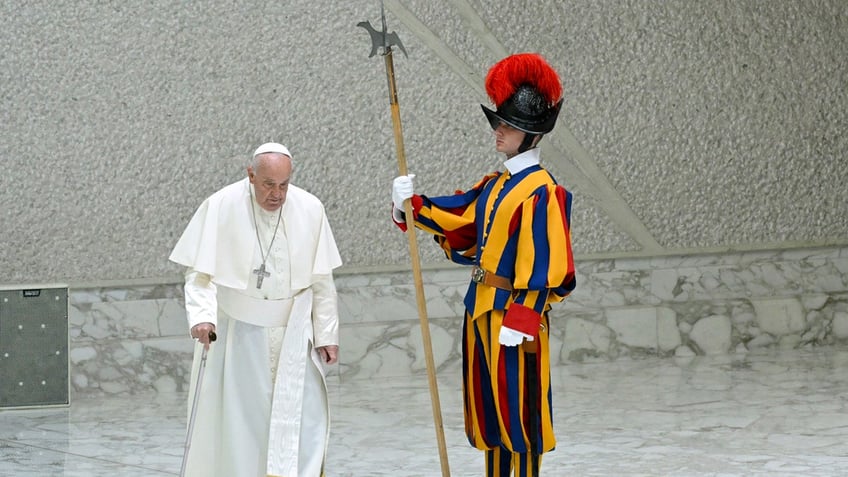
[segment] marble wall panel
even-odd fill
[[[823,249],[637,259],[586,260],[578,262],[578,287],[565,303],[555,305],[551,313],[551,360],[555,365],[651,356],[690,356],[723,353],[742,353],[762,347],[798,347],[848,344],[848,248]],[[429,353],[424,342],[412,275],[410,271],[371,273],[343,271],[336,276],[340,307],[340,363],[327,371],[333,380],[426,377],[428,353],[438,371],[461,366],[460,345],[464,296],[468,278],[467,269],[455,266],[422,272],[430,342]],[[186,391],[193,343],[188,337],[180,283],[149,286],[72,289],[70,294],[71,378],[74,393],[134,393],[153,389],[159,392]]]

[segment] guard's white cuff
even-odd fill
[[[499,335],[499,343],[505,346],[516,346],[521,344],[523,340],[531,341],[535,340],[533,336],[529,335],[505,326],[502,326]]]
[[[397,223],[404,223],[406,222],[405,215],[404,211],[395,207],[393,207],[392,214],[393,220]]]

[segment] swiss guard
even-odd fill
[[[560,77],[542,56],[534,53],[513,54],[490,67],[484,86],[496,109],[481,107],[494,132],[495,150],[505,156],[502,169],[489,174],[468,190],[447,196],[431,197],[414,193],[411,175],[397,177],[393,183],[393,221],[406,231],[403,202],[411,199],[415,226],[433,235],[448,259],[471,268],[465,300],[462,348],[465,431],[471,445],[484,451],[487,477],[538,476],[543,454],[556,448],[553,429],[549,345],[551,304],[562,301],[576,287],[570,230],[571,194],[540,164],[539,140],[554,128],[563,103]]]

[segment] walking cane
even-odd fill
[[[408,198],[404,204],[410,253],[415,284],[417,302],[431,398],[432,409],[440,458],[441,469],[443,477],[450,476],[441,412],[429,326],[427,317],[420,263],[411,202]],[[375,30],[368,21],[364,21],[356,24],[368,31],[372,40],[372,48],[369,57],[374,56],[382,47],[389,90],[389,96],[399,171],[400,175],[408,175],[403,142],[400,113],[393,64],[392,46],[397,46],[406,56],[406,52],[396,32],[388,33],[382,0],[381,9],[382,31]]]
[[[208,348],[204,347],[202,352],[201,361],[199,366],[197,382],[195,388],[191,411],[191,415],[189,420],[185,444],[184,449],[185,447],[180,473],[180,477],[184,477],[191,441],[197,410],[197,406],[207,359]],[[214,331],[210,331],[209,336],[210,343],[216,341],[217,337]]]

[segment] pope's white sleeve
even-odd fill
[[[317,347],[339,344],[338,331],[338,312],[337,293],[334,283],[333,276],[331,274],[314,277],[312,286],[313,292],[313,304],[312,317],[314,340],[314,346]]]
[[[189,268],[185,276],[185,305],[189,328],[190,329],[197,324],[207,322],[217,326],[217,289],[215,284],[211,282],[211,277],[207,274],[199,272]]]

